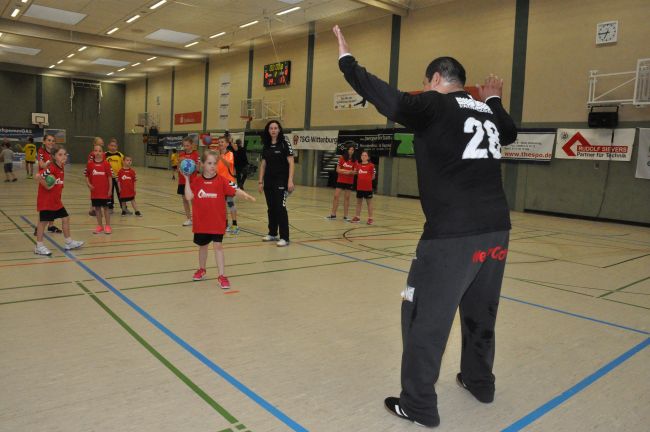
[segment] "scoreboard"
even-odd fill
[[[287,85],[290,83],[290,79],[291,61],[281,61],[276,63],[268,64],[264,66],[264,87],[270,87],[282,85]]]

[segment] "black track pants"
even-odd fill
[[[288,215],[286,207],[286,202],[288,195],[287,188],[283,186],[273,186],[271,187],[264,187],[264,191],[268,210],[268,234],[272,236],[277,236],[279,231],[280,238],[289,241],[289,224]]]
[[[403,352],[401,374],[402,391],[400,397],[400,405],[410,418],[428,424],[438,417],[437,398],[434,385],[438,379],[442,358],[456,311],[460,309],[462,337],[461,371],[465,384],[474,391],[493,396],[495,378],[492,373],[495,351],[495,325],[509,239],[509,230],[478,235],[444,239],[420,240],[408,277],[402,309]]]

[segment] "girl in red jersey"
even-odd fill
[[[224,273],[225,260],[222,242],[226,227],[226,196],[239,196],[247,200],[255,201],[255,198],[240,189],[236,189],[236,185],[221,176],[217,175],[216,165],[220,155],[213,151],[206,151],[203,156],[203,174],[192,179],[183,173],[186,181],[189,186],[184,189],[185,199],[192,204],[194,243],[199,246],[199,268],[192,277],[195,282],[205,278],[207,256],[210,242],[214,243],[215,258],[219,273],[218,280],[219,286],[223,289],[230,289],[230,283]]]
[[[178,158],[179,167],[183,160],[188,158],[193,160],[196,164],[196,171],[192,173],[190,179],[194,179],[199,171],[200,167],[199,153],[194,148],[193,138],[189,137],[185,137],[182,143],[183,147],[183,151],[180,152]],[[182,225],[185,226],[191,226],[192,222],[190,202],[186,198],[185,192],[186,180],[185,175],[179,175],[178,180],[177,194],[182,197],[186,220]]]
[[[43,242],[44,232],[47,224],[56,219],[62,219],[63,230],[65,241],[65,249],[69,250],[81,247],[84,243],[80,241],[76,241],[71,238],[70,231],[70,218],[61,200],[62,192],[64,185],[64,168],[67,157],[67,152],[63,147],[53,144],[50,149],[53,160],[41,171],[37,177],[39,185],[37,196],[37,209],[39,212],[39,222],[37,226],[37,241],[34,254],[50,256],[51,252],[44,246]],[[45,179],[49,176],[54,177],[54,182],[49,186]]]
[[[119,199],[124,205],[121,216],[127,216],[127,210],[128,202],[131,202],[133,208],[136,216],[140,217],[142,216],[137,207],[135,199],[135,192],[136,172],[131,168],[132,164],[132,158],[129,156],[124,156],[124,166],[118,173]]]
[[[91,192],[91,202],[95,211],[98,224],[92,234],[99,234],[103,232],[111,235],[112,231],[110,224],[110,214],[108,208],[108,204],[109,200],[112,195],[112,173],[110,163],[104,159],[103,148],[99,145],[95,145],[94,150],[94,159],[88,162],[86,170],[86,178],[87,184]],[[105,225],[102,224],[102,212],[105,220]]]
[[[88,157],[88,162],[90,162],[94,160],[95,156],[94,149],[95,145],[100,145],[103,151],[104,144],[104,140],[100,137],[96,136],[93,140],[92,149]],[[91,204],[91,206],[88,212],[89,216],[96,216],[96,213],[94,209]],[[84,177],[88,175],[84,169],[84,174],[83,172]]]
[[[344,154],[340,156],[336,169],[338,175],[332,207],[330,215],[325,218],[331,220],[336,219],[336,214],[338,207],[340,194],[343,189],[344,192],[344,215],[343,220],[348,221],[348,214],[350,199],[350,193],[353,188],[354,180],[354,175],[355,159],[354,154],[356,149],[356,145],[349,141],[346,145],[346,150]]]
[[[55,145],[55,136],[51,134],[45,134],[43,138],[43,142],[41,147],[37,151],[37,161],[39,172],[47,168],[52,161],[51,153]],[[48,232],[57,233],[62,233],[61,229],[55,226],[53,222],[50,222],[48,228]],[[38,176],[37,175],[35,178],[38,183]],[[35,236],[37,234],[35,229],[34,234]]]
[[[376,169],[373,163],[369,162],[369,155],[367,151],[363,151],[361,154],[361,162],[356,164],[355,171],[357,174],[357,199],[355,215],[351,222],[355,223],[359,223],[363,199],[366,199],[368,210],[368,216],[367,225],[373,225],[373,206],[372,202],[373,194],[373,185],[372,183],[376,176]]]

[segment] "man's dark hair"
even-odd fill
[[[466,79],[466,73],[464,67],[455,59],[451,57],[440,57],[433,60],[428,66],[425,75],[430,82],[433,76],[437,71],[447,82],[456,82],[464,86]]]

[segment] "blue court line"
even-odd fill
[[[574,317],[575,317],[610,326],[630,331],[648,336],[650,332],[629,327],[605,321],[599,319],[593,318],[587,316],[565,311],[547,306],[541,305],[510,297],[501,295],[501,298],[520,303],[540,308]]]
[[[224,370],[200,352],[170,330],[121,292],[87,266],[71,253],[67,251],[47,235],[45,234],[45,238],[67,256],[94,278],[136,311],[148,321],[204,364],[275,417],[296,432],[308,432],[308,430],[293,420]],[[25,222],[34,227],[30,220],[24,216],[20,216]]]
[[[529,302],[511,297],[501,295],[501,298],[515,302],[563,314],[577,318],[583,319],[605,325],[645,335],[650,335],[650,332],[629,327],[594,318],[587,316],[565,311],[547,306]],[[299,243],[302,246],[315,249],[361,262],[407,274],[408,271],[379,263],[354,257],[353,256],[342,253],[335,252],[309,244]]]
[[[561,394],[544,404],[530,413],[504,429],[500,432],[515,432],[521,430],[549,412],[592,384],[635,355],[650,345],[650,337],[621,355]]]

